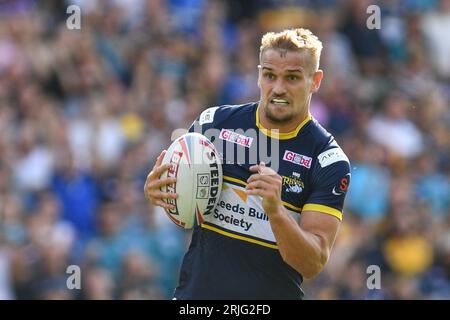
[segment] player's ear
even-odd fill
[[[323,78],[323,71],[319,69],[320,70],[318,70],[314,72],[311,87],[311,91],[312,93],[316,93],[318,90],[320,86],[322,78]]]

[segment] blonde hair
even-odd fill
[[[313,59],[312,71],[318,71],[320,60],[320,55],[323,47],[321,42],[309,29],[299,28],[295,29],[288,29],[277,33],[273,32],[268,32],[262,37],[260,49],[260,59],[265,49],[275,49],[291,51],[299,51],[304,50],[308,51]]]

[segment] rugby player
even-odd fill
[[[261,42],[258,84],[260,91],[260,101],[239,105],[229,105],[206,109],[193,124],[189,130],[202,133],[213,141],[223,157],[224,182],[218,204],[212,213],[204,216],[202,224],[194,228],[191,243],[182,263],[178,285],[173,296],[177,299],[302,299],[304,295],[301,285],[304,278],[313,278],[321,272],[328,261],[342,218],[343,203],[350,181],[350,162],[333,137],[310,115],[310,103],[312,94],[318,91],[324,73],[319,68],[320,55],[322,48],[322,42],[307,29],[299,28],[264,34]],[[162,200],[169,195],[160,191],[161,186],[172,183],[172,179],[160,180],[160,175],[168,166],[161,166],[164,150],[146,180],[145,194],[152,203],[166,208],[171,207]],[[277,143],[278,152],[270,155],[270,161],[263,162],[259,154],[253,163],[249,160],[243,162],[236,158],[240,150],[247,155],[258,152],[262,140]],[[257,132],[257,137],[245,132]],[[230,157],[230,150],[238,151]],[[225,149],[223,145],[233,146]]]

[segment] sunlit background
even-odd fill
[[[176,227],[161,211],[146,202],[143,192],[144,181],[161,149],[169,147],[172,130],[188,127],[201,111],[210,106],[258,101],[257,70],[260,37],[266,32],[291,27],[309,27],[324,43],[321,66],[325,74],[320,91],[312,98],[311,111],[321,124],[333,133],[352,162],[352,180],[346,203],[343,222],[329,262],[320,276],[303,284],[307,299],[450,299],[450,0],[414,0],[372,1],[381,7],[381,29],[369,30],[366,25],[370,1],[245,0],[219,1],[195,0],[95,0],[65,1],[0,0],[0,299],[171,299],[179,268],[191,234]],[[66,285],[68,265],[79,265],[82,278],[81,289],[69,290]],[[81,29],[68,30],[66,8],[73,3],[81,8]],[[367,267],[377,265],[381,271],[381,289],[367,289]]]

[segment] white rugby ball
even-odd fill
[[[204,136],[198,133],[186,133],[175,140],[168,149],[162,161],[162,164],[171,164],[171,167],[162,174],[161,179],[173,177],[177,178],[176,183],[165,186],[161,189],[163,192],[178,193],[178,199],[165,199],[165,202],[175,206],[174,210],[164,209],[171,220],[177,225],[186,229],[193,228],[196,218],[198,224],[202,224],[204,215],[212,214],[214,208],[218,201],[221,192],[223,179],[222,172],[222,168],[218,152],[213,144]]]

